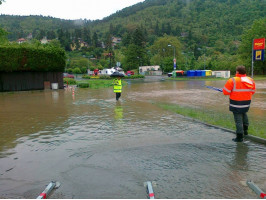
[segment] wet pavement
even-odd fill
[[[143,80],[131,81],[124,87],[121,100],[116,103],[112,88],[96,89],[76,89],[74,98],[70,90],[22,92],[0,94],[0,198],[36,198],[51,180],[59,181],[62,186],[51,194],[50,198],[85,198],[144,199],[148,197],[143,183],[152,180],[155,198],[246,198],[257,198],[256,194],[246,186],[245,181],[251,180],[266,192],[266,146],[248,141],[237,144],[232,142],[233,134],[213,127],[209,127],[160,108],[153,102],[162,102],[206,108],[221,112],[228,112],[228,97],[219,96],[213,91],[203,88],[203,84],[209,84],[215,87],[222,87],[224,81],[213,82],[199,81],[169,81],[154,77]],[[265,120],[266,100],[266,81],[257,82],[258,92],[254,98],[250,112],[250,116]]]

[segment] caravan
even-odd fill
[[[100,75],[110,75],[114,73],[116,71],[117,71],[122,74],[125,74],[122,68],[114,68],[114,67],[110,69],[105,69],[101,70]]]
[[[100,75],[110,75],[116,71],[114,68],[110,68],[112,69],[105,69],[101,70]]]

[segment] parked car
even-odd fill
[[[127,71],[126,75],[134,75],[134,72],[132,71]]]
[[[74,75],[66,73],[63,73],[63,78],[74,78]]]

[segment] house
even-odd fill
[[[112,53],[108,52],[101,54],[105,57],[110,57],[111,56],[112,58],[113,54]]]
[[[212,76],[214,76],[220,78],[230,78],[230,71],[212,71]]]
[[[45,38],[44,36],[42,40],[40,40],[41,44],[46,44],[50,41],[46,39],[48,38],[45,36]]]
[[[80,47],[79,49],[81,49],[83,47],[89,47],[88,43],[84,41],[80,38],[78,38],[78,42]],[[75,41],[72,41],[72,44],[70,46],[71,50],[73,51],[77,49]]]
[[[112,37],[112,47],[114,47],[118,44],[121,43],[122,39],[118,37]]]
[[[21,44],[27,41],[26,39],[22,38],[21,38],[16,41],[20,44]]]
[[[32,33],[29,33],[28,37],[27,35],[27,40],[29,40],[33,39],[33,37]]]
[[[156,66],[143,66],[139,67],[139,74],[144,75],[162,75],[162,72],[159,65],[154,65]]]

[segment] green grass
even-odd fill
[[[113,84],[112,86],[113,80],[97,79],[91,79],[87,80],[77,81],[78,84],[83,84],[83,85],[87,83],[89,84],[89,88],[96,89],[103,88],[107,88],[113,86]],[[127,83],[123,81],[122,80],[122,85],[124,85]]]
[[[264,75],[257,75],[253,77],[255,81],[258,80],[266,80],[266,76]]]
[[[209,124],[233,130],[235,130],[235,125],[233,115],[230,111],[230,113],[221,113],[213,111],[205,110],[197,108],[193,108],[172,104],[160,103],[156,103],[154,104],[166,110],[169,110],[178,114],[198,120],[206,123]],[[253,120],[255,119],[249,119],[250,122],[249,133],[251,135],[266,139],[265,129],[265,125],[263,121]]]
[[[77,81],[77,83],[82,85],[83,84],[89,84],[89,88],[95,89],[104,88],[110,87],[112,83],[112,80],[108,80],[96,79],[91,79],[87,80]]]

